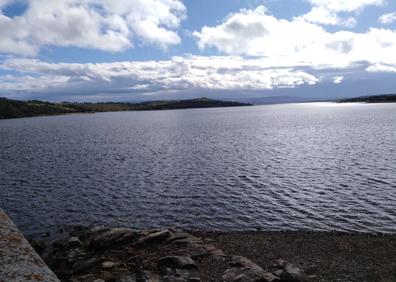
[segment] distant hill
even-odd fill
[[[236,99],[236,101],[246,103],[250,103],[256,105],[277,104],[295,103],[299,103],[310,102],[311,100],[303,98],[298,97],[284,96],[273,96],[269,97],[263,97],[245,98]]]
[[[344,103],[360,102],[369,103],[392,103],[396,102],[396,94],[391,94],[387,95],[380,95],[368,96],[364,96],[353,98],[349,98],[340,100],[337,102]]]
[[[74,113],[110,112],[113,111],[136,111],[159,110],[198,108],[247,106],[251,104],[237,102],[216,100],[204,98],[185,100],[154,101],[138,103],[115,103],[111,102],[105,103],[71,103],[67,102],[57,103],[52,103],[34,100],[28,101],[20,101],[0,98],[0,119],[37,116],[54,115]]]
[[[79,112],[85,111],[76,105],[70,106],[66,104],[57,104],[39,101],[34,100],[32,101],[23,101],[11,100],[3,98],[0,98],[0,118],[10,118],[25,117],[45,115],[54,115]]]

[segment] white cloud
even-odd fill
[[[343,82],[344,78],[343,76],[337,76],[333,77],[333,83],[335,84],[339,84]]]
[[[354,12],[362,9],[368,6],[381,6],[385,4],[385,0],[308,0],[311,4],[317,7],[322,7],[330,11],[337,12]]]
[[[69,78],[65,76],[58,76],[44,75],[37,77],[30,75],[19,76],[9,75],[0,76],[0,86],[3,92],[7,94],[23,91],[32,92],[36,91],[40,91],[44,89],[59,87],[63,85],[68,82]]]
[[[154,44],[164,48],[171,45],[180,43],[180,38],[175,30],[179,27],[181,20],[185,19],[186,9],[181,0],[95,0],[27,0],[27,9],[20,16],[8,17],[0,12],[0,53],[12,53],[26,55],[35,55],[42,46],[73,46],[85,48],[91,48],[114,52],[119,51],[132,47],[135,42]],[[8,1],[1,0],[4,6]]]
[[[79,92],[83,88],[85,94],[94,94],[106,92],[111,93],[148,93],[167,90],[199,89],[218,90],[255,90],[279,88],[291,88],[306,84],[310,85],[315,84],[319,81],[316,77],[306,71],[289,68],[268,68],[265,62],[260,59],[244,59],[240,57],[211,57],[190,56],[186,57],[176,57],[166,61],[151,61],[137,62],[133,61],[109,63],[93,64],[48,63],[31,59],[10,59],[3,63],[0,67],[20,73],[19,77],[5,78],[0,78],[0,89],[14,91],[55,91],[63,91],[71,93],[75,88]]]
[[[385,14],[380,17],[378,21],[379,22],[383,24],[391,24],[396,22],[396,12],[391,13]]]
[[[226,18],[223,23],[213,27],[206,26],[193,34],[196,39],[200,48],[213,48],[230,55],[243,55],[264,57],[267,62],[271,62],[273,67],[287,65],[291,67],[311,67],[317,69],[345,69],[364,62],[370,64],[383,62],[396,65],[396,56],[394,51],[396,47],[396,31],[387,29],[370,28],[366,33],[360,33],[348,31],[329,32],[319,25],[307,21],[300,17],[290,20],[278,19],[267,13],[265,7],[259,7],[254,10],[242,10]]]
[[[371,66],[369,66],[366,70],[369,72],[381,72],[396,73],[396,65],[391,65],[379,63],[380,64],[375,64]]]
[[[353,27],[357,24],[357,22],[355,18],[351,17],[345,18],[347,19],[341,18],[335,13],[323,7],[313,7],[310,12],[309,12],[301,17],[309,22],[324,25],[340,25],[352,28]]]
[[[324,25],[340,25],[351,28],[357,24],[356,18],[352,17],[343,18],[338,15],[338,13],[358,13],[365,8],[369,6],[380,6],[385,4],[385,0],[306,0],[313,5],[311,11],[304,15],[302,17],[306,20],[313,23]]]

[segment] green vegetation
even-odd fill
[[[363,102],[366,103],[392,103],[396,102],[396,94],[390,94],[388,95],[383,95],[369,96],[365,96],[353,98],[344,99],[339,101],[341,103]]]
[[[66,104],[57,104],[32,100],[34,101],[19,101],[0,98],[0,118],[12,118],[25,117],[45,115],[53,115],[70,113],[74,113],[82,111],[82,109],[80,109],[76,106],[71,107]]]
[[[19,101],[0,98],[0,119],[8,118],[29,117],[35,116],[54,115],[74,113],[87,113],[100,112],[123,111],[135,111],[158,110],[178,109],[197,108],[223,107],[242,106],[247,106],[247,104],[236,102],[215,100],[206,98],[193,99],[189,100],[149,101],[151,102],[133,103],[68,103],[70,102],[54,103],[44,102],[35,100],[27,101]]]

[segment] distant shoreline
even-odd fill
[[[230,101],[216,100],[207,98],[203,98],[184,100],[174,100],[152,101],[136,103],[120,102],[82,103],[65,102],[57,103],[52,103],[43,101],[33,100],[28,101],[12,100],[0,97],[0,119],[10,119],[35,117],[54,116],[70,114],[113,112],[142,111],[187,109],[208,108],[236,107],[247,106],[256,106],[282,104],[301,104],[323,102],[321,101],[308,101],[294,102],[296,101],[273,103],[265,103],[262,101],[259,103],[252,103],[248,100],[234,101]],[[378,103],[396,103],[396,94],[391,94],[387,95],[383,95],[365,96],[328,101],[330,103],[365,103],[369,104]]]
[[[350,98],[339,100],[338,103],[396,103],[396,94],[391,94],[387,95],[381,95],[367,96],[363,96],[354,98]]]
[[[245,106],[251,106],[251,104],[232,101],[224,101],[205,98],[186,100],[150,101],[152,102],[132,103],[115,103],[111,102],[103,103],[69,103],[71,102],[54,103],[39,101],[19,101],[0,98],[0,119],[24,118],[29,117],[54,116],[58,115],[82,113],[114,112],[137,111],[164,110],[189,109],[200,108],[230,107]]]

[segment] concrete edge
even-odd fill
[[[58,282],[60,281],[36,252],[5,212],[0,207],[0,282],[8,282],[12,281],[19,282],[35,282],[39,281]]]

